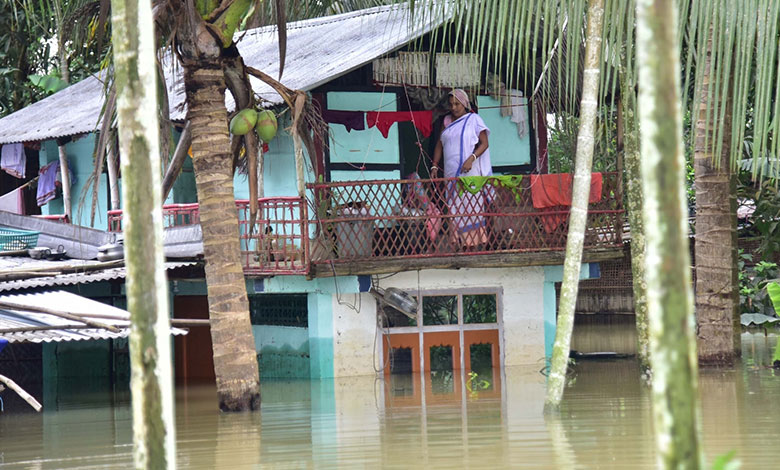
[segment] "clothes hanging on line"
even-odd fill
[[[433,113],[430,111],[406,111],[384,112],[370,111],[366,113],[366,119],[369,129],[376,126],[385,138],[388,137],[391,126],[397,122],[405,122],[412,121],[415,127],[421,132],[424,137],[430,136],[432,129],[432,121]]]
[[[0,197],[0,211],[3,211],[21,215],[25,214],[24,198],[23,191],[24,187],[19,187]]]
[[[56,185],[59,172],[60,164],[57,159],[41,168],[39,172],[39,178],[37,192],[37,202],[38,206],[42,206],[55,198],[56,192]]]
[[[328,110],[324,110],[321,115],[325,121],[332,124],[343,124],[348,132],[352,130],[365,130],[365,113],[361,111],[350,111]]]
[[[531,175],[531,184],[533,207],[542,211],[560,211],[562,206],[571,206],[572,196],[573,175],[569,173],[556,174]],[[602,173],[592,173],[589,197],[588,203],[600,202],[601,198],[603,179]],[[546,232],[551,233],[566,220],[567,216],[559,214],[541,215],[543,225]]]
[[[0,168],[16,178],[24,179],[26,175],[26,156],[22,142],[21,143],[5,144],[2,146],[2,150],[0,158]]]
[[[510,121],[517,125],[518,135],[521,139],[528,135],[529,130],[528,121],[528,116],[527,101],[521,90],[512,89],[507,92],[506,98],[502,102],[501,115],[510,117]]]

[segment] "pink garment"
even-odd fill
[[[24,206],[23,188],[18,188],[0,197],[0,211],[10,212],[15,214],[24,215],[25,211]]]
[[[531,175],[531,183],[532,199],[534,208],[544,211],[563,211],[563,206],[571,206],[573,177],[570,173],[559,174]],[[601,198],[603,179],[602,173],[592,173],[589,199],[589,203],[599,202]],[[546,232],[551,233],[566,220],[567,215],[558,214],[542,216],[542,222]]]
[[[426,231],[431,241],[435,241],[439,233],[442,226],[441,213],[437,206],[431,203],[421,182],[416,180],[411,186],[407,201],[409,205],[420,207],[425,211],[427,217],[426,224]],[[408,179],[419,180],[418,172],[414,172],[407,177]]]
[[[427,111],[410,111],[382,112],[370,111],[366,113],[366,121],[369,128],[377,127],[385,138],[388,137],[391,126],[397,122],[403,122],[412,121],[415,127],[422,133],[424,137],[428,137],[432,131],[432,124],[433,112],[429,110]]]

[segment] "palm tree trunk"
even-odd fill
[[[131,322],[129,342],[130,348],[135,468],[176,468],[175,433],[167,280],[165,275],[162,242],[162,222],[156,81],[155,50],[151,3],[128,0],[113,0],[113,38],[118,125],[122,157],[123,188],[127,217],[124,229],[127,270],[127,299]]]
[[[696,196],[696,226],[695,249],[696,293],[695,297],[699,361],[703,364],[732,364],[740,352],[739,333],[741,328],[739,323],[736,212],[736,177],[729,164],[731,133],[731,100],[726,97],[719,104],[719,108],[725,106],[723,113],[722,133],[718,135],[714,132],[716,121],[711,104],[709,111],[707,105],[711,91],[709,74],[705,73],[702,79],[695,137],[694,165]],[[712,58],[712,37],[707,40],[706,62],[702,67],[709,72]],[[715,155],[716,147],[721,148],[719,155]],[[716,137],[724,145],[716,145]]]
[[[631,234],[631,253],[632,275],[634,305],[637,333],[637,357],[641,368],[645,372],[650,369],[649,356],[649,336],[647,312],[647,293],[645,279],[645,254],[646,246],[645,231],[642,214],[644,204],[641,185],[641,180],[639,142],[639,132],[634,114],[635,102],[634,80],[629,80],[624,71],[620,73],[621,86],[621,102],[625,125],[624,130],[624,152],[627,210]]]
[[[232,162],[226,109],[224,105],[225,85],[223,72],[217,60],[210,61],[202,59],[185,65],[185,84],[187,92],[188,116],[192,129],[193,164],[198,195],[206,265],[205,269],[214,353],[214,363],[220,409],[224,411],[239,411],[259,409],[260,397],[258,365],[250,320],[245,281],[240,255],[238,219],[234,196]]]
[[[680,89],[680,63],[677,39],[677,2],[673,0],[637,0],[637,66],[639,74],[639,122],[640,128],[643,192],[645,197],[644,218],[647,239],[646,272],[650,334],[650,359],[653,372],[652,395],[654,426],[660,467],[664,468],[696,469],[701,467],[703,460],[698,440],[698,393],[696,353],[686,206]]]
[[[601,51],[601,40],[604,5],[603,0],[589,0],[585,63],[580,111],[580,123],[575,160],[575,171],[572,192],[572,202],[570,214],[563,276],[551,368],[548,379],[545,412],[555,411],[560,407],[565,383],[579,282],[587,218],[593,156],[595,140],[595,131],[598,112],[598,94]]]

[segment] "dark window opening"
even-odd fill
[[[463,295],[463,307],[464,323],[468,324],[479,323],[497,323],[497,303],[495,294],[483,294],[481,295]]]
[[[249,298],[251,321],[252,325],[266,325],[299,327],[308,328],[308,305],[307,294],[261,294],[259,295],[250,295]]]
[[[470,358],[471,370],[478,373],[481,373],[492,369],[492,345],[489,343],[484,343],[480,344],[474,344],[470,345]]]
[[[453,361],[452,346],[432,346],[430,349],[430,358],[431,362],[430,367],[430,371],[438,371],[453,370]]]
[[[392,348],[390,352],[390,370],[391,374],[404,374],[412,372],[412,348]]]
[[[450,296],[423,296],[423,324],[427,326],[430,325],[441,325],[458,324],[458,304],[456,295]]]

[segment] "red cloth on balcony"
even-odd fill
[[[412,111],[382,112],[370,111],[366,113],[366,120],[369,128],[376,126],[386,139],[389,133],[390,128],[394,123],[412,121],[415,127],[422,133],[424,137],[428,137],[432,131],[432,123],[433,111]]]
[[[563,206],[571,206],[573,175],[568,173],[557,174],[531,175],[531,186],[533,207],[542,211],[558,211],[563,210]],[[589,203],[599,202],[601,198],[603,179],[602,173],[592,173],[589,199]],[[545,215],[541,217],[545,231],[551,233],[566,219],[566,215]]]

